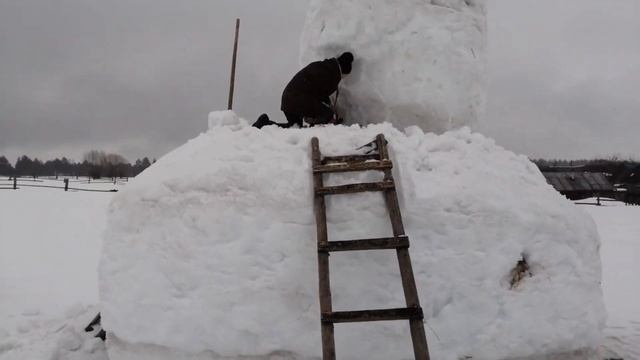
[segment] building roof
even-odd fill
[[[581,191],[613,191],[613,186],[612,185],[603,173],[579,172],[544,172],[543,174],[549,184],[550,184],[558,191],[562,192]]]

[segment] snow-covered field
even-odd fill
[[[104,344],[100,341],[89,338],[82,330],[97,312],[98,295],[96,270],[101,246],[101,236],[105,226],[107,206],[114,193],[103,193],[72,191],[66,192],[61,189],[25,187],[20,184],[31,185],[63,186],[62,181],[49,180],[42,182],[20,181],[18,190],[0,190],[0,359],[6,360],[67,359],[104,359]],[[77,182],[72,178],[70,187],[98,190],[110,190],[124,185],[104,182]],[[4,177],[0,184],[11,184]]]
[[[640,359],[640,282],[638,278],[640,271],[640,206],[629,206],[616,202],[605,202],[603,206],[583,206],[595,220],[602,238],[601,253],[603,268],[603,286],[605,302],[608,314],[607,328],[605,332],[607,338],[603,348],[604,354],[609,357],[621,357],[627,360],[633,360]]]
[[[100,240],[105,223],[107,205],[112,197],[110,193],[65,192],[57,189],[24,188],[17,191],[0,189],[0,360],[107,359],[103,343],[84,333],[83,328],[97,312],[97,279],[96,270],[101,245]],[[602,348],[603,356],[640,360],[640,284],[637,280],[640,268],[640,207],[630,207],[615,203],[607,203],[602,207],[580,206],[595,218],[602,238],[603,286],[609,316],[606,341]],[[112,189],[114,184],[91,184],[91,188]]]

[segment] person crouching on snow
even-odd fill
[[[337,91],[342,77],[351,73],[354,57],[351,52],[344,52],[340,57],[313,62],[298,72],[292,79],[285,88],[282,95],[281,109],[287,118],[287,124],[279,124],[270,120],[266,114],[261,115],[253,126],[260,128],[269,125],[276,125],[286,128],[296,125],[303,127],[303,119],[312,125],[334,123],[338,122],[335,112],[331,104],[330,96]]]

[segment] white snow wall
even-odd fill
[[[471,355],[474,360],[520,359],[598,346],[604,319],[600,278],[599,239],[592,219],[583,211],[557,193],[529,160],[498,147],[494,142],[465,128],[438,135],[425,133],[415,126],[401,132],[388,123],[357,127],[332,126],[303,129],[253,128],[230,111],[210,115],[210,130],[160,159],[117,194],[111,204],[100,267],[100,290],[103,325],[110,331],[108,347],[111,360],[242,359],[316,359],[321,355],[316,241],[309,142],[316,135],[324,155],[348,154],[383,132],[389,141],[404,222],[412,244],[410,250],[420,298],[428,325],[426,329],[433,360],[457,360]],[[335,310],[401,307],[404,301],[396,257],[393,251],[332,254],[331,259],[332,291]],[[396,360],[413,358],[407,321],[336,326],[338,359]],[[381,193],[366,193],[327,198],[329,237],[335,240],[391,236],[391,229]],[[509,289],[509,273],[525,253],[533,271],[516,289]],[[373,181],[381,174],[375,173],[328,175],[325,184]]]
[[[485,0],[312,0],[301,40],[301,62],[305,64],[316,60],[334,57],[344,51],[352,51],[356,57],[353,73],[343,79],[340,97],[340,114],[345,116],[347,123],[369,124],[388,121],[400,129],[412,125],[420,126],[424,131],[440,133],[463,126],[473,127],[484,117],[486,92],[486,33]]]

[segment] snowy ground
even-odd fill
[[[100,251],[100,241],[105,222],[107,206],[114,193],[103,193],[72,191],[66,192],[62,189],[28,187],[23,185],[64,186],[62,181],[48,180],[43,182],[19,181],[19,190],[0,190],[0,360],[73,359],[106,359],[102,341],[89,339],[82,330],[97,312],[98,295],[96,270]],[[70,187],[97,190],[108,190],[121,187],[122,184],[80,181],[71,178]],[[10,184],[4,177],[0,182],[0,188]]]
[[[37,188],[23,188],[19,190],[0,190],[0,360],[33,360],[78,359],[103,360],[107,359],[102,342],[84,334],[83,329],[97,311],[97,287],[96,270],[107,204],[113,196],[109,193],[66,192],[57,189]],[[614,357],[640,360],[640,283],[636,279],[640,266],[640,207],[630,207],[615,203],[605,203],[606,207],[580,206],[594,217],[602,237],[603,283],[606,304],[609,314],[606,342],[603,346],[603,357]],[[105,189],[114,188],[114,184],[72,184],[82,188]]]
[[[583,206],[592,216],[595,220],[602,238],[601,254],[603,266],[603,289],[608,315],[607,328],[605,332],[607,338],[603,348],[604,354],[609,357],[621,357],[625,359],[640,359],[640,282],[637,277],[640,272],[640,212],[640,206],[626,206],[617,202],[605,202],[603,206]]]

